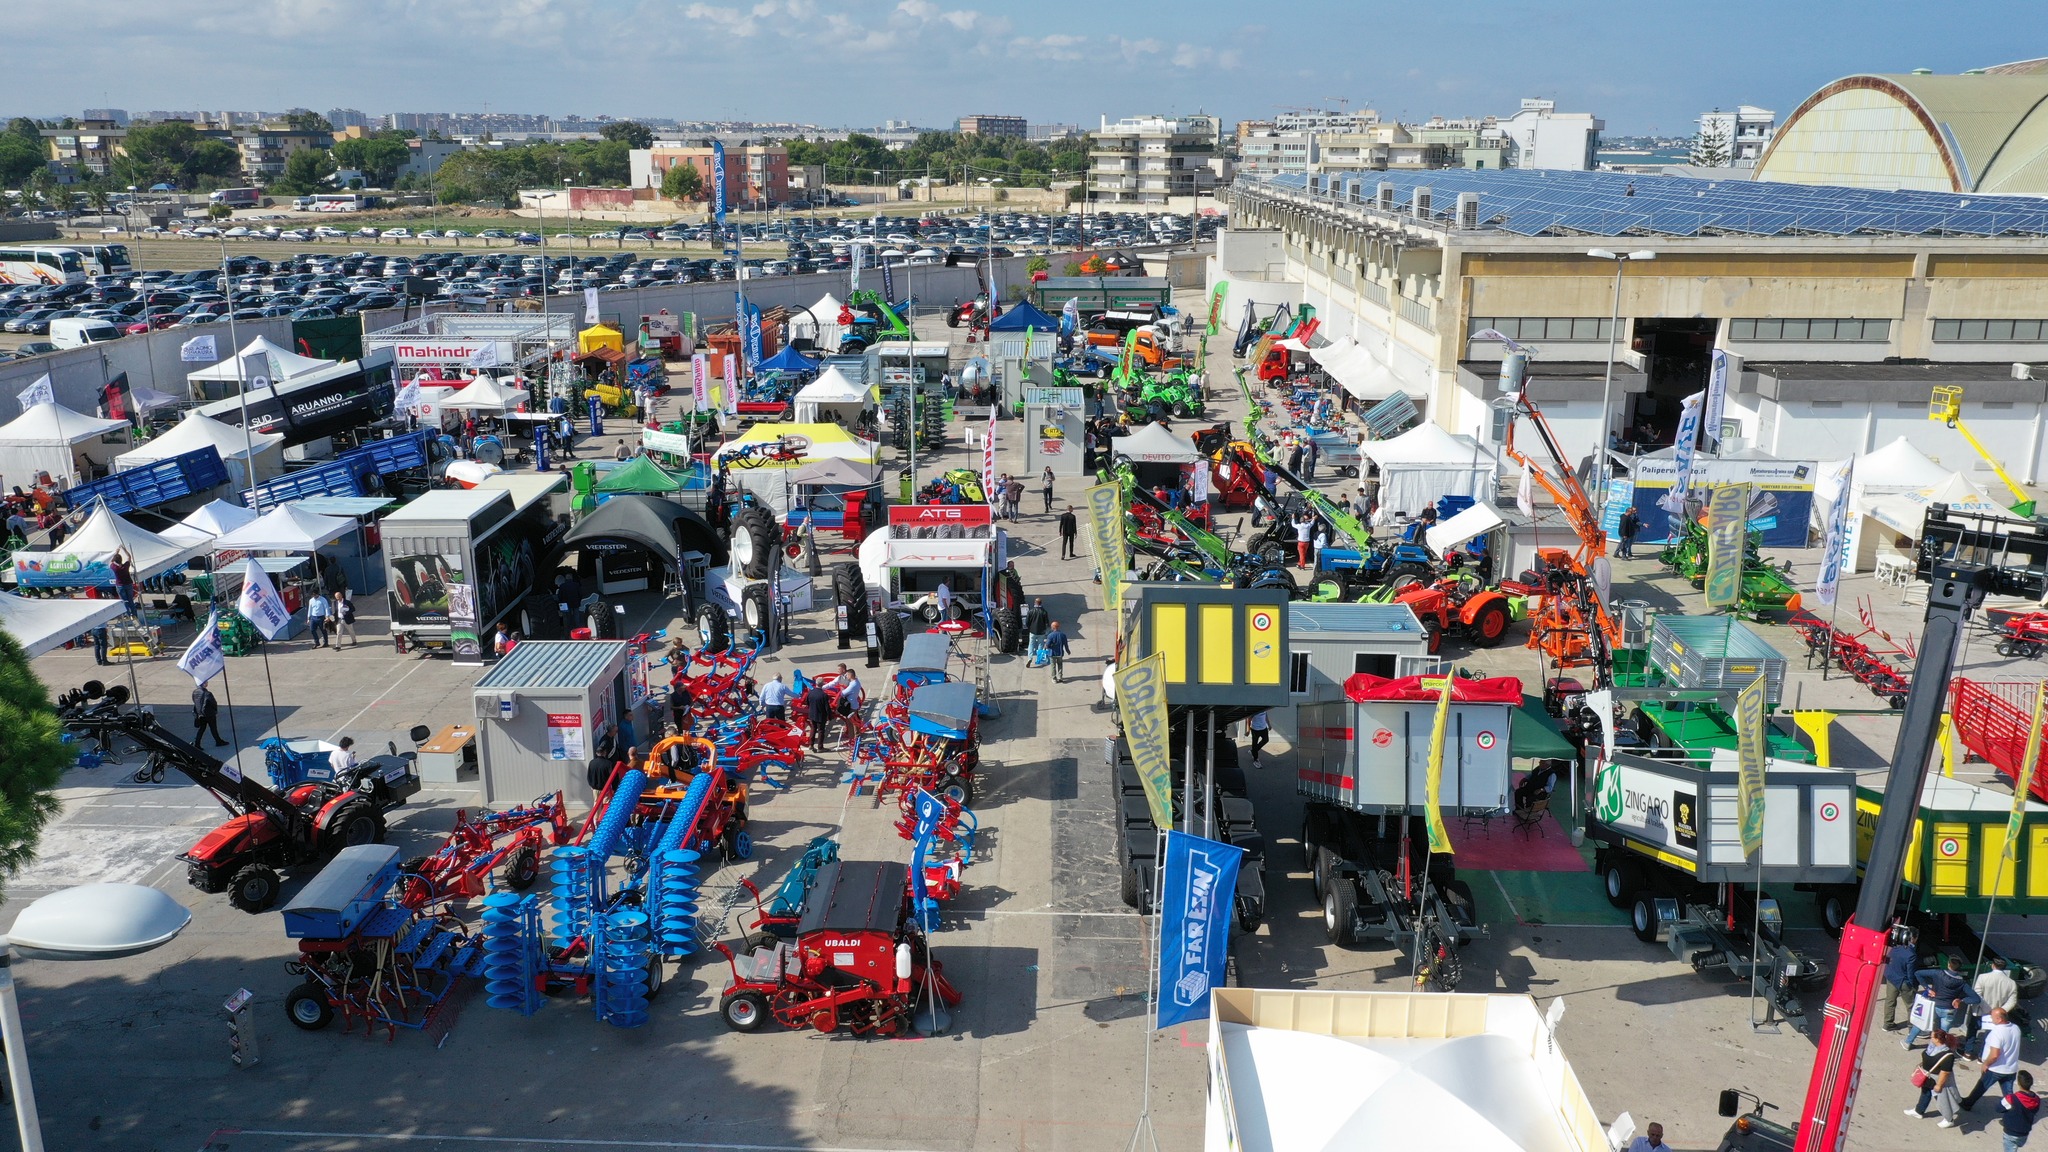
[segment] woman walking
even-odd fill
[[[1920,1093],[1916,1105],[1906,1110],[1906,1115],[1916,1118],[1925,1118],[1930,1100],[1938,1107],[1942,1118],[1936,1126],[1940,1128],[1956,1128],[1960,1105],[1960,1097],[1954,1080],[1954,1071],[1960,1045],[1958,1040],[1948,1031],[1937,1029],[1931,1033],[1915,1079],[1919,1083]]]

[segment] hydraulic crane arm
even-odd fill
[[[2036,505],[2030,494],[2005,471],[2001,462],[1978,440],[1961,419],[1962,388],[1946,385],[1934,387],[1929,410],[1929,419],[1941,422],[1960,433],[1971,447],[1991,468],[2012,494],[2014,502],[2010,507],[2013,512],[2022,517],[2032,517]]]
[[[258,811],[288,830],[307,817],[270,787],[251,779],[165,728],[152,714],[136,711],[86,717],[65,717],[66,725],[81,732],[115,731],[156,756],[209,792],[232,816]]]

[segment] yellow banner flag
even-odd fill
[[[1169,723],[1163,654],[1155,653],[1135,663],[1118,668],[1114,674],[1117,710],[1130,756],[1145,791],[1155,826],[1163,830],[1173,828]]]
[[[1450,856],[1454,852],[1441,813],[1441,784],[1454,677],[1447,674],[1442,681],[1442,687],[1434,718],[1426,778],[1426,819],[1430,853]]]
[[[1752,859],[1762,846],[1764,833],[1766,764],[1766,677],[1760,676],[1738,694],[1735,710],[1737,732],[1738,772],[1737,804],[1740,841],[1745,859]]]
[[[1716,607],[1734,607],[1740,598],[1751,486],[1747,484],[1733,484],[1710,489],[1707,500],[1708,561],[1704,582],[1707,604]]]
[[[2026,806],[2031,794],[2039,764],[2044,722],[2044,713],[2048,713],[2048,682],[2044,682],[2036,690],[2036,702],[2026,744],[2022,770],[2014,779],[2014,797],[2006,831],[1997,887],[1993,891],[2006,891],[2013,880],[2008,871],[2016,859],[2017,847],[2022,831]]]
[[[1119,610],[1122,579],[1129,565],[1126,549],[1121,488],[1113,483],[1089,487],[1084,496],[1091,518],[1091,541],[1101,579],[1104,608],[1113,613]]]

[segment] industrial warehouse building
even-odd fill
[[[1231,221],[1210,264],[1210,282],[1228,281],[1231,318],[1245,306],[1312,305],[1323,322],[1312,343],[1353,341],[1366,352],[1334,358],[1338,380],[1362,405],[1402,390],[1439,426],[1498,443],[1501,344],[1473,335],[1491,329],[1533,348],[1530,392],[1575,457],[1594,451],[1610,336],[1615,340],[1614,394],[1625,428],[1646,428],[1648,443],[1670,443],[1682,397],[1703,389],[1714,349],[1729,353],[1733,366],[1724,435],[1728,447],[1812,460],[1867,452],[1904,434],[1928,456],[1973,474],[1982,467],[1959,433],[1926,419],[1935,385],[1963,386],[1965,421],[2025,482],[2047,474],[2048,372],[2035,367],[2048,360],[2048,201],[1608,173],[1450,170],[1433,172],[1302,175],[1240,181],[1229,190]],[[1655,258],[1615,261],[1590,250]]]

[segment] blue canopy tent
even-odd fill
[[[762,373],[773,372],[808,375],[815,374],[818,370],[818,361],[810,359],[797,352],[793,346],[787,344],[773,356],[760,362],[757,371]]]
[[[1023,301],[1013,306],[989,325],[989,332],[1024,332],[1028,330],[1050,333],[1057,332],[1058,321],[1027,301]]]

